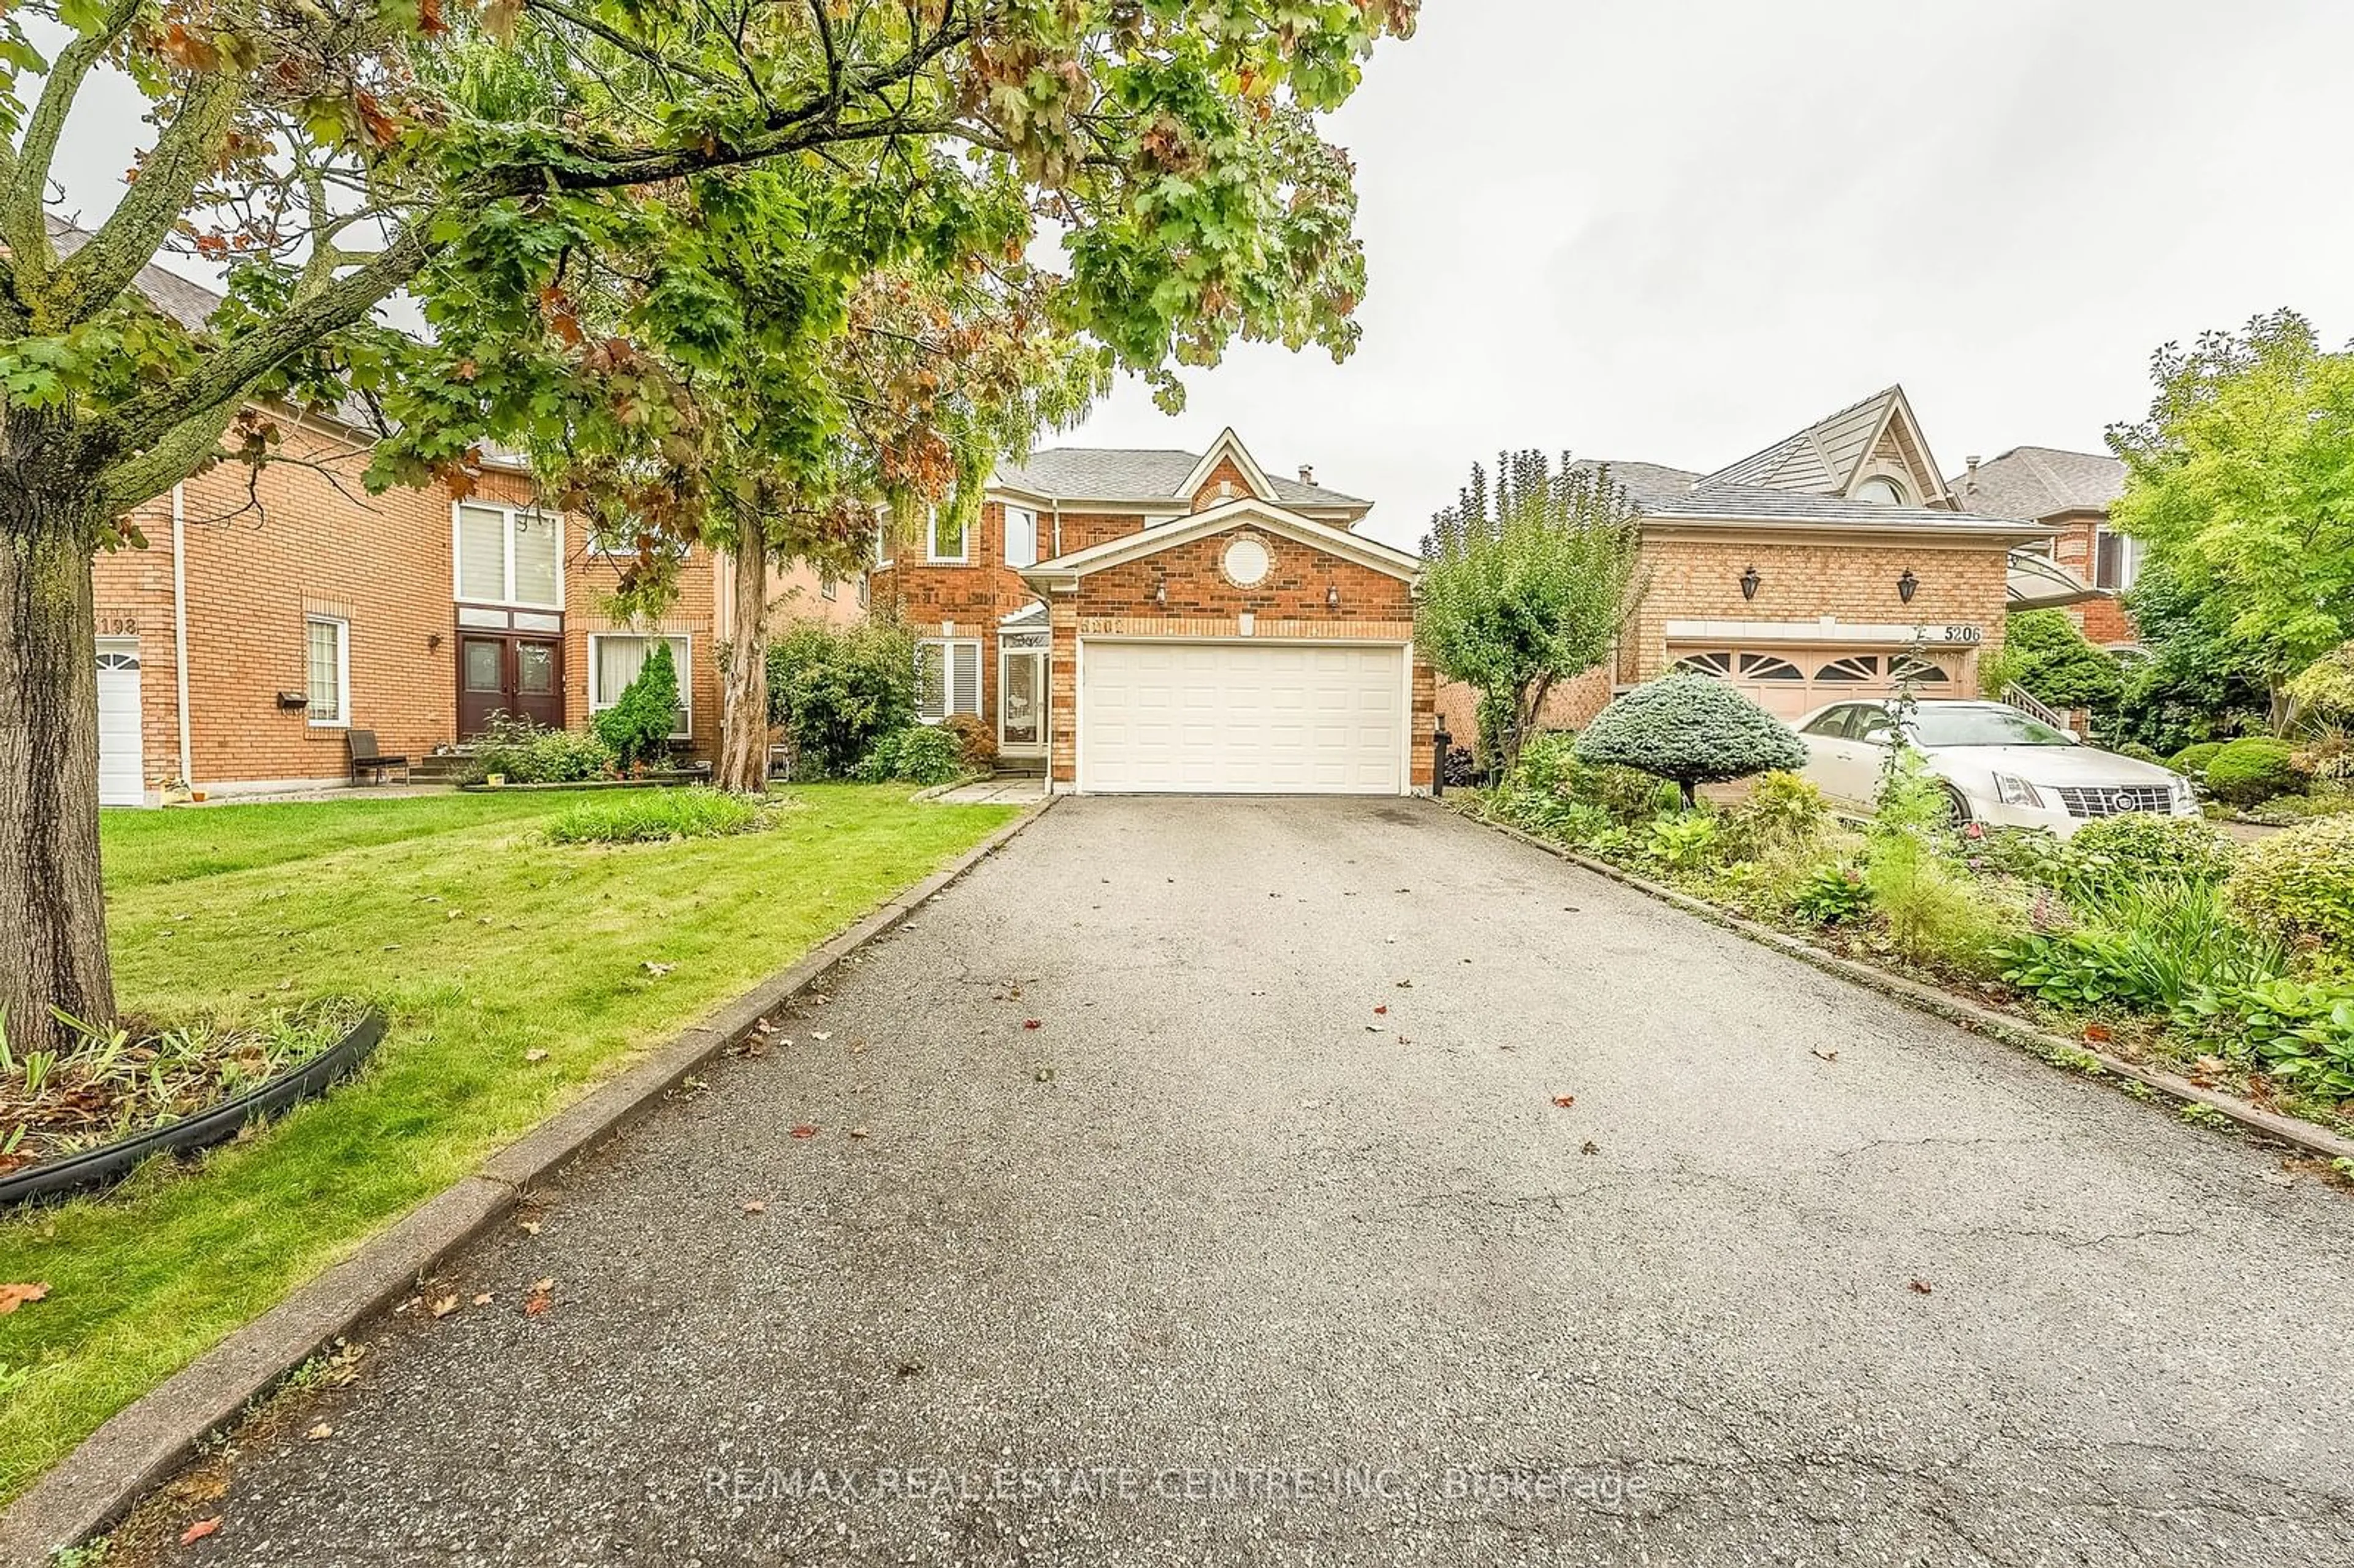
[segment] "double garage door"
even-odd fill
[[[1267,641],[1196,642],[1084,639],[1079,646],[1078,788],[1094,792],[1402,794],[1405,791],[1409,715],[1408,667],[1404,646],[1321,645]]]
[[[1788,720],[1836,701],[1892,694],[1908,679],[1922,697],[1947,697],[1965,694],[1957,685],[1958,656],[1941,653],[1923,655],[1909,652],[1858,651],[1851,647],[1797,648],[1766,649],[1671,648],[1669,654],[1674,665],[1725,679],[1772,713]]]

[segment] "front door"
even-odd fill
[[[561,644],[551,638],[462,632],[459,636],[459,730],[461,740],[483,734],[494,714],[504,713],[544,727],[560,727],[563,721],[560,672]]]
[[[1006,649],[1002,653],[999,724],[999,747],[1001,754],[1018,756],[1044,756],[1046,740],[1046,652],[1045,649]]]

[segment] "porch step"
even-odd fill
[[[1002,778],[1031,778],[1043,777],[1045,771],[1045,764],[1043,758],[1001,758],[994,764],[993,776]]]
[[[471,762],[463,754],[451,753],[429,754],[412,758],[408,775],[413,782],[446,782],[459,776]]]

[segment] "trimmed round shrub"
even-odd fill
[[[2208,763],[2227,743],[2221,741],[2205,741],[2184,747],[2166,762],[2166,766],[2194,779],[2202,779]]]
[[[2150,747],[2135,741],[2126,741],[2105,747],[2111,754],[2163,767],[2163,759]]]
[[[2317,946],[2338,954],[2354,953],[2354,814],[2319,819],[2281,831],[2243,849],[2224,888],[2225,900],[2237,916],[2258,931],[2297,945]]]
[[[2216,797],[2233,805],[2253,805],[2297,789],[2302,780],[2293,763],[2293,750],[2286,743],[2271,737],[2251,736],[2228,742],[2208,760],[2204,772],[2205,786]]]
[[[2089,821],[2064,844],[2065,874],[2073,888],[2099,894],[2131,885],[2159,882],[2202,886],[2220,883],[2231,873],[2235,860],[2233,844],[2201,818],[2134,813]]]
[[[1727,683],[1695,673],[1675,673],[1638,687],[1614,700],[1577,737],[1576,758],[1590,764],[1628,767],[1676,783],[1686,805],[1691,805],[1696,784],[1726,781],[1776,769],[1795,770],[1807,761],[1807,748],[1792,729]]]

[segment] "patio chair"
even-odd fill
[[[385,782],[387,770],[398,768],[401,783],[408,779],[408,760],[405,755],[384,753],[379,749],[375,731],[354,728],[346,731],[350,758],[351,780],[355,785],[363,782],[363,775],[370,775],[376,785]]]

